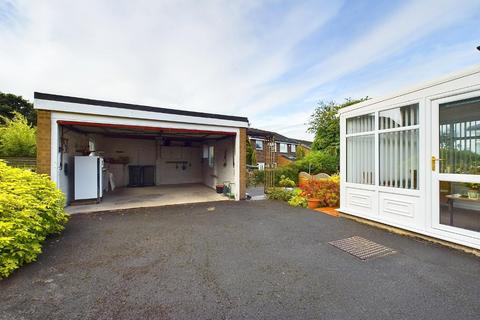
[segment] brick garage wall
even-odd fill
[[[37,134],[36,138],[37,150],[37,167],[36,171],[39,173],[51,175],[51,115],[50,111],[41,110],[37,110]]]
[[[246,197],[246,179],[247,175],[246,168],[246,143],[247,139],[246,128],[240,128],[239,136],[240,142],[240,161],[239,166],[240,170],[240,199],[244,200]]]

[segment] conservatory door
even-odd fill
[[[433,214],[432,227],[438,229],[470,237],[476,244],[480,237],[480,95],[480,91],[459,96],[450,97],[433,102],[432,107],[432,156],[431,160],[432,178],[432,204]]]

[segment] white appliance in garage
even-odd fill
[[[103,158],[96,156],[75,156],[74,161],[74,200],[96,199],[99,203],[103,195],[103,179],[102,175],[104,164]]]

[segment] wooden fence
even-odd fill
[[[36,169],[36,158],[28,157],[0,157],[0,161],[2,161],[6,162],[9,166],[35,171]]]

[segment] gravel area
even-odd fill
[[[7,279],[0,281],[0,320],[31,319],[411,319],[478,319],[480,314],[480,258],[454,250],[390,233],[348,220],[332,217],[305,209],[291,207],[276,201],[241,201],[208,203],[128,210],[104,213],[73,215],[62,236],[48,239],[39,260],[22,268]],[[395,249],[397,254],[362,261],[327,243],[356,235]]]

